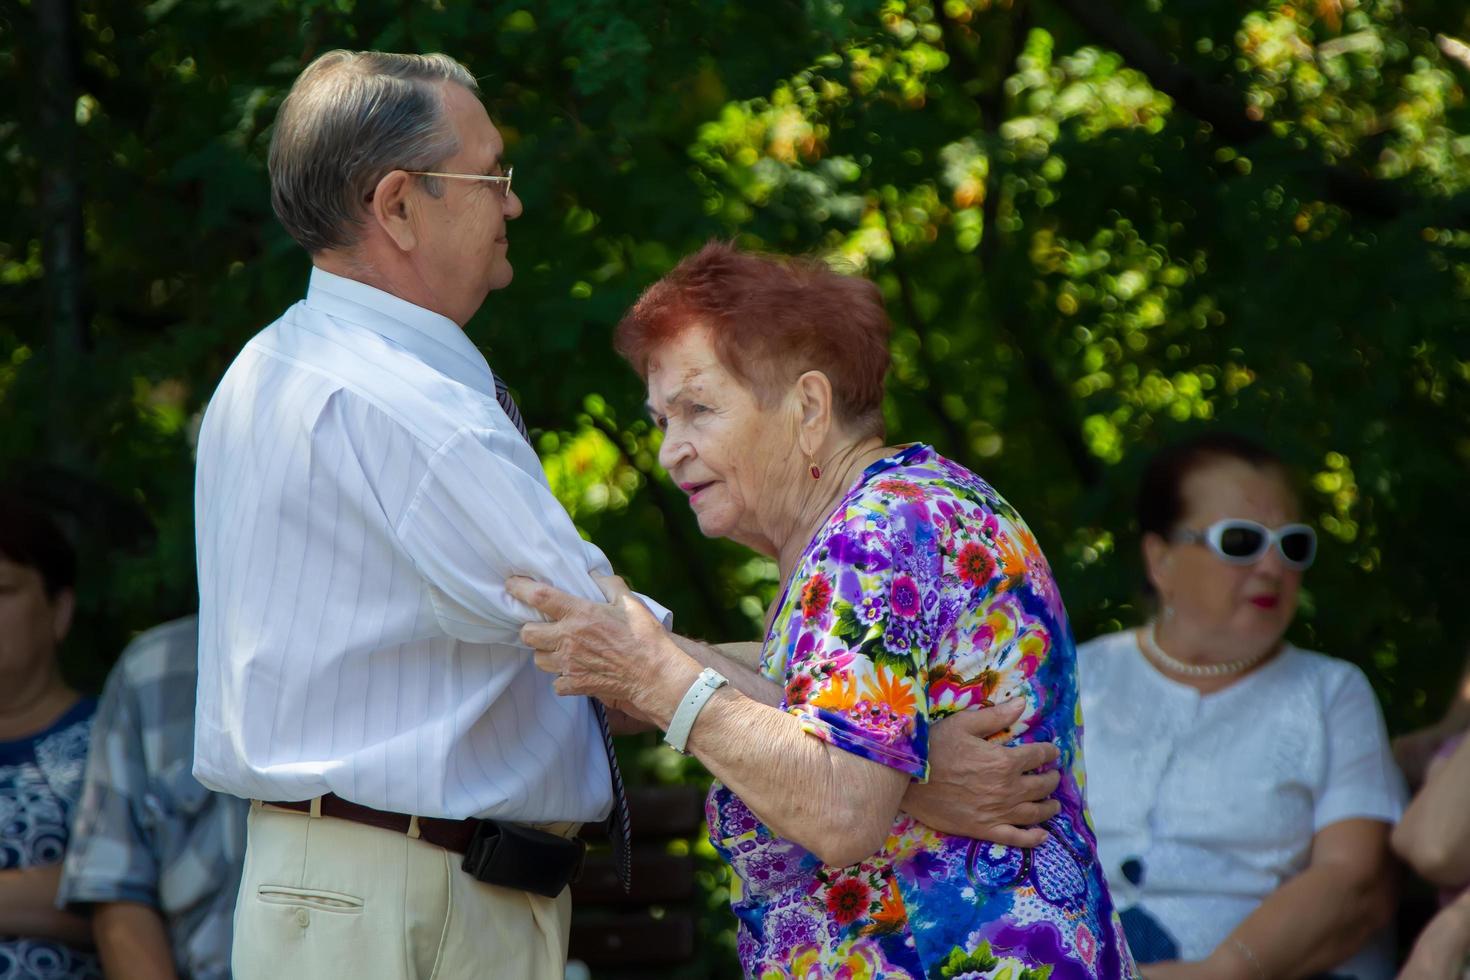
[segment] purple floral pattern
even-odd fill
[[[799,845],[777,837],[731,791],[716,783],[707,806],[712,842],[735,871],[732,904],[739,922],[738,949],[744,971],[751,977],[858,978],[914,977],[1109,980],[1137,975],[1095,856],[1096,846],[1084,805],[1074,649],[1065,611],[1046,560],[1017,513],[984,480],[918,444],[874,465],[839,505],[804,553],[782,599],[764,648],[762,673],[784,686],[786,710],[813,736],[919,779],[928,777],[928,726],[951,714],[1023,697],[1027,710],[1009,733],[1011,742],[1054,741],[1062,752],[1061,813],[1047,823],[1049,841],[1031,851],[944,835],[899,812],[883,850],[850,868],[828,867]]]

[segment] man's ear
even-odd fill
[[[417,237],[413,225],[413,209],[417,203],[414,194],[414,177],[401,170],[393,170],[380,179],[366,205],[369,211],[369,219],[380,227],[401,251],[410,251],[417,245]]]
[[[832,428],[832,405],[833,397],[830,379],[821,371],[812,370],[802,374],[796,381],[795,392],[799,414],[799,446],[806,455],[815,456],[820,450]]]

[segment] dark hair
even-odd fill
[[[835,417],[862,434],[882,435],[884,379],[890,360],[888,341],[890,325],[879,287],[864,278],[840,274],[818,259],[776,257],[745,252],[730,244],[713,240],[647,289],[617,327],[613,346],[645,380],[651,353],[697,324],[708,327],[716,356],[725,368],[752,387],[764,402],[807,370],[821,370],[832,382]]]
[[[76,571],[75,552],[58,526],[45,512],[13,493],[0,493],[0,557],[12,563],[33,569],[41,575],[47,599],[54,600],[61,591],[74,588]]]
[[[1259,469],[1275,468],[1286,475],[1287,467],[1279,455],[1248,438],[1227,432],[1208,432],[1162,449],[1149,461],[1142,476],[1137,501],[1137,517],[1141,536],[1153,533],[1167,538],[1174,531],[1184,512],[1183,484],[1192,473],[1213,463],[1230,460],[1240,461]]]

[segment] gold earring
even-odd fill
[[[817,480],[820,479],[822,472],[821,468],[817,465],[813,457],[809,456],[809,471],[813,480]]]

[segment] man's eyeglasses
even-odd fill
[[[1216,522],[1199,531],[1184,528],[1174,534],[1175,540],[1205,544],[1217,557],[1231,564],[1246,565],[1259,561],[1273,543],[1276,547],[1284,564],[1293,569],[1305,570],[1313,563],[1318,545],[1315,530],[1306,524],[1288,524],[1272,530],[1255,521],[1243,519],[1225,519]]]
[[[494,183],[502,185],[499,189],[502,199],[508,199],[511,190],[514,167],[509,166],[503,175],[493,175],[415,171],[403,171],[411,175],[445,178],[474,180]]]

